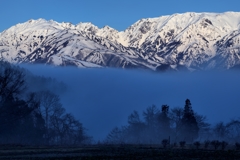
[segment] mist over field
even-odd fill
[[[87,133],[92,136],[96,140],[102,140],[106,137],[110,130],[117,126],[127,125],[127,117],[136,109],[141,116],[143,110],[154,104],[159,108],[164,104],[170,105],[170,109],[174,107],[183,107],[187,98],[191,100],[193,110],[199,114],[207,116],[208,122],[212,124],[221,121],[225,122],[235,118],[239,118],[240,108],[239,106],[240,102],[240,77],[238,71],[214,71],[196,72],[192,73],[188,72],[182,72],[158,73],[146,71],[133,70],[113,69],[102,68],[98,69],[83,69],[67,67],[56,67],[41,65],[20,65],[26,68],[36,75],[52,77],[67,84],[68,88],[66,92],[59,95],[64,108],[82,122],[83,126],[87,128]]]

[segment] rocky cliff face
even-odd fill
[[[65,66],[70,65],[81,67],[109,67],[132,68],[141,68],[155,70],[162,70],[171,69],[178,70],[184,68],[189,70],[208,69],[226,69],[233,68],[240,65],[240,13],[234,12],[227,12],[225,13],[193,13],[177,14],[155,18],[141,19],[124,31],[120,32],[108,26],[99,28],[90,23],[80,23],[76,25],[69,23],[59,23],[51,20],[47,21],[43,19],[33,20],[20,24],[18,24],[6,30],[0,34],[0,59],[15,63],[42,63]]]

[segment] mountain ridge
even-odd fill
[[[141,19],[123,31],[118,31],[108,26],[100,28],[89,22],[85,23],[79,23],[76,25],[66,22],[59,23],[52,20],[48,21],[44,19],[30,20],[24,23],[20,23],[0,33],[0,59],[15,63],[40,63],[67,66],[72,65],[80,67],[106,67],[129,68],[141,68],[155,70],[162,70],[169,69],[177,70],[180,68],[187,68],[188,70],[211,69],[228,69],[240,65],[240,12],[208,13],[206,12],[202,13],[189,12],[181,14],[173,14],[173,15]]]

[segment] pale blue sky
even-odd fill
[[[164,15],[168,15],[176,13],[193,12],[217,12],[236,11],[240,11],[240,0],[1,0],[0,3],[1,7],[0,12],[0,32],[18,23],[22,23],[30,19],[34,19],[43,18],[48,20],[52,19],[59,22],[70,22],[74,24],[81,22],[91,22],[99,27],[103,27],[104,25],[108,25],[120,31],[125,29],[138,20],[144,18],[158,17]]]

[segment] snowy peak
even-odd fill
[[[39,19],[37,20],[30,20],[24,23],[20,23],[12,27],[5,31],[6,34],[22,34],[27,33],[33,30],[60,30],[64,28],[62,27],[56,22],[51,20],[49,21],[47,21],[43,19]]]
[[[89,22],[85,23],[78,23],[80,24],[76,25],[76,29],[82,31],[87,32],[85,33],[96,34],[96,32],[100,29],[98,27]]]
[[[30,20],[24,23],[18,24],[6,30],[0,34],[0,59],[6,60],[16,63],[28,62],[35,63],[47,63],[57,65],[75,65],[81,67],[97,66],[110,67],[133,68],[146,68],[156,70],[172,69],[177,70],[184,67],[190,70],[216,68],[228,69],[240,65],[240,12],[210,13],[200,13],[188,12],[181,14],[176,14],[152,18],[141,19],[129,27],[124,31],[120,32],[108,26],[100,28],[89,22],[75,25],[68,22],[59,23],[55,21],[42,19],[34,20]]]
[[[223,36],[230,32],[238,29],[240,20],[240,13],[227,12],[219,14],[213,13],[195,13],[189,12],[182,14],[176,14],[168,16],[164,16],[156,18],[152,18],[144,19],[138,21],[127,29],[122,35],[123,35],[125,43],[123,43],[133,47],[137,47],[141,46],[143,42],[147,40],[151,40],[155,39],[159,36],[164,38],[171,35],[171,32],[174,32],[172,37],[180,39],[183,33],[189,32],[187,33],[191,34],[196,33],[190,31],[194,29],[199,31],[206,32],[207,29],[204,30],[204,28],[213,28],[221,32],[221,36]],[[210,29],[209,32],[212,30]]]

